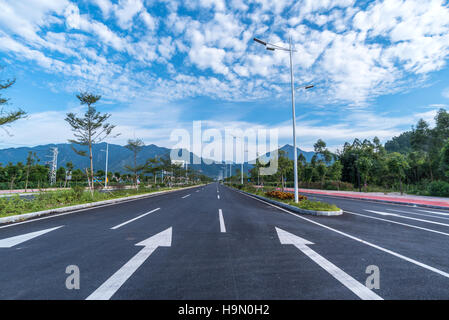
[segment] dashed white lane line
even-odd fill
[[[254,199],[265,204],[287,213],[297,218],[302,219],[311,223],[317,225],[326,229],[334,232],[346,237],[364,244],[384,252],[411,263],[443,276],[449,279],[449,273],[443,271],[423,263],[413,259],[390,250],[369,242],[356,237],[328,226],[298,215],[294,213],[282,208],[272,204],[266,202],[251,196],[241,193],[242,194]]]
[[[192,194],[187,194],[189,195],[186,195],[182,197],[183,199],[188,197]]]
[[[378,214],[383,215],[391,216],[396,217],[413,220],[423,222],[428,223],[445,226],[449,227],[449,224],[433,221],[422,219],[405,216],[397,214],[383,212],[371,210],[364,209],[364,210],[369,212]]]
[[[430,232],[431,232],[444,235],[449,237],[449,233],[447,233],[435,230],[408,224],[399,222],[397,221],[386,219],[370,216],[352,212],[348,211],[345,210],[344,212],[354,215],[355,215],[367,218],[383,221],[391,223],[405,226]]]
[[[226,229],[223,216],[222,211],[222,209],[219,209],[219,214],[220,228],[220,232],[222,233],[226,233]]]
[[[445,217],[440,217],[438,216],[425,214],[412,212],[408,211],[392,209],[388,209],[388,210],[398,212],[409,214],[411,214],[415,215],[428,217],[432,218],[437,219],[449,220],[449,218]]]
[[[134,221],[143,217],[156,211],[160,210],[160,208],[157,208],[153,210],[141,215],[127,221],[111,228],[111,230],[115,230],[121,227]]]
[[[424,212],[437,214],[440,215],[449,216],[449,213],[440,212],[436,211],[422,210],[418,210]]]
[[[220,197],[221,196],[217,195],[217,199],[220,199]]]

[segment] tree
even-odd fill
[[[330,179],[331,180],[336,181],[340,181],[342,176],[342,169],[343,167],[340,161],[336,159],[328,169],[328,175]]]
[[[403,194],[403,189],[402,180],[405,176],[405,170],[409,168],[409,166],[405,158],[402,154],[396,152],[389,154],[389,156],[387,162],[388,168],[390,173],[393,177],[397,178],[399,182],[401,195]]]
[[[279,150],[278,159],[278,173],[280,176],[282,190],[284,190],[285,186],[285,182],[284,181],[287,176],[288,172],[291,171],[292,167],[292,161],[286,157],[286,152],[282,150]]]
[[[13,111],[4,111],[3,107],[1,106],[8,104],[9,99],[3,98],[0,92],[0,128],[4,128],[5,125],[10,124],[26,116],[26,112],[21,109],[20,109]],[[11,87],[15,82],[15,80],[6,80],[4,81],[0,81],[0,90],[5,90]]]
[[[56,173],[56,177],[57,181],[65,181],[66,175],[66,170],[62,165],[61,167],[57,169]]]
[[[73,113],[68,113],[65,121],[67,121],[71,127],[76,139],[69,140],[70,143],[77,144],[81,146],[88,146],[90,165],[90,173],[88,176],[88,181],[91,194],[93,194],[93,175],[94,171],[93,166],[93,162],[92,145],[100,142],[110,135],[115,126],[105,122],[110,118],[111,114],[105,113],[103,114],[97,111],[94,104],[100,100],[101,96],[86,92],[76,95],[82,105],[87,105],[88,109],[83,117],[78,117]],[[82,150],[78,150],[73,147],[71,148],[78,154],[82,156],[87,156],[86,151]]]
[[[31,151],[29,151],[28,154],[26,161],[26,177],[25,188],[25,192],[27,192],[28,185],[30,172],[31,168],[33,165],[35,161],[35,158],[37,158],[36,153]]]
[[[367,182],[370,173],[373,166],[373,159],[367,156],[362,156],[358,158],[356,162],[358,170],[359,170],[363,180],[365,190],[366,192]]]
[[[151,158],[146,160],[144,171],[146,173],[150,173],[153,175],[154,179],[154,180],[155,185],[157,181],[156,180],[157,173],[160,169],[160,163],[158,158],[156,156],[155,158]]]
[[[137,189],[137,187],[138,173],[144,169],[146,165],[137,165],[137,158],[138,154],[142,149],[144,145],[144,144],[143,140],[139,139],[134,139],[136,140],[129,139],[127,145],[124,146],[129,150],[133,152],[133,154],[134,166],[132,166],[126,165],[125,168],[130,171],[134,173],[135,181],[135,185]]]
[[[440,167],[444,174],[446,178],[449,178],[449,138],[444,145],[441,151],[441,154]]]

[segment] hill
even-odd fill
[[[20,162],[25,163],[29,151],[35,152],[40,164],[44,164],[51,160],[51,148],[58,147],[58,167],[65,166],[67,162],[71,161],[76,169],[82,169],[90,166],[88,157],[84,157],[77,154],[72,150],[71,144],[49,144],[32,147],[25,147],[0,149],[0,164],[15,163]],[[111,172],[125,172],[124,166],[133,162],[133,156],[132,152],[123,146],[113,144],[109,144],[109,157],[108,170]],[[170,154],[171,149],[151,144],[143,147],[137,158],[137,163],[144,163],[148,158],[163,157]],[[224,171],[224,163],[205,164],[203,160],[200,164],[193,164],[189,166],[193,169],[211,177],[220,177]],[[102,143],[93,145],[93,162],[95,170],[105,170],[106,152],[106,143]],[[288,144],[279,149],[285,151],[290,159],[293,159],[293,147]],[[307,152],[303,151],[298,148],[298,153],[302,153],[309,162],[315,152]],[[235,174],[236,170],[241,168],[239,164],[232,164],[232,173]],[[197,155],[190,152],[190,164],[194,159],[198,159]],[[244,173],[253,167],[249,164],[244,164]],[[229,170],[229,164],[226,169]]]

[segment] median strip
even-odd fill
[[[40,211],[4,217],[0,217],[0,224],[17,222],[18,223],[0,226],[0,228],[4,228],[16,225],[50,218],[74,213],[117,204],[157,196],[188,189],[200,187],[201,186],[191,186],[182,188],[170,190],[159,191],[131,196],[100,201],[70,206],[56,208]],[[23,220],[33,219],[28,221]]]

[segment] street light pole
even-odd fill
[[[298,181],[297,162],[297,158],[296,135],[296,121],[295,110],[294,79],[293,70],[292,51],[293,53],[292,47],[292,43],[291,38],[290,36],[289,43],[290,65],[291,85],[292,105],[293,127],[293,136],[294,158],[294,192],[295,202],[298,203]]]
[[[265,46],[267,50],[273,51],[278,50],[287,51],[289,52],[291,84],[292,108],[293,136],[294,158],[294,192],[295,202],[298,203],[298,184],[297,163],[297,159],[296,136],[296,128],[295,105],[294,85],[293,66],[293,52],[295,51],[292,47],[292,41],[290,36],[289,41],[289,49],[285,48],[272,44],[268,43],[256,38],[253,40]]]

